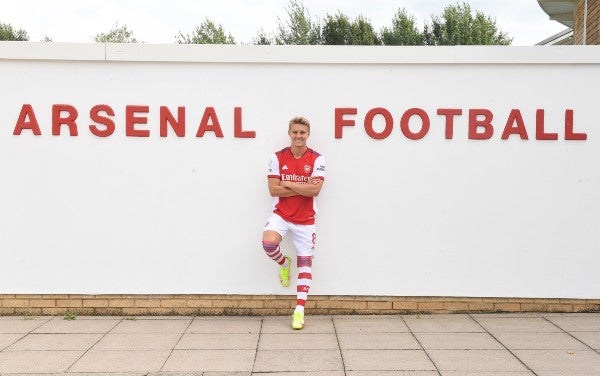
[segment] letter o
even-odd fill
[[[393,118],[391,114],[387,109],[383,108],[373,108],[367,112],[364,121],[364,125],[366,133],[372,138],[378,140],[387,138],[391,133],[393,129]],[[385,127],[383,131],[379,133],[373,129],[373,118],[378,115],[382,115],[385,120]]]
[[[419,108],[410,108],[402,115],[400,123],[402,132],[406,137],[412,140],[416,140],[421,139],[428,133],[430,126],[430,120],[426,112]],[[415,115],[421,117],[422,125],[420,131],[416,133],[414,133],[410,130],[409,125],[410,118]]]

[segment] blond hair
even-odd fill
[[[295,124],[299,124],[304,125],[308,127],[308,131],[310,132],[310,122],[306,118],[299,116],[295,116],[297,117],[293,117],[289,122],[289,125],[288,130],[290,130],[292,125]]]

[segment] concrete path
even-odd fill
[[[292,331],[289,317],[80,317],[68,321],[61,317],[0,317],[0,375],[21,374],[95,374],[106,373],[126,375],[262,375],[307,376],[311,375],[340,376],[410,375],[427,376],[499,375],[506,376],[544,375],[553,376],[600,376],[600,313],[589,314],[506,314],[362,316],[308,316],[304,331]]]

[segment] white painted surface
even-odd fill
[[[318,239],[311,294],[356,295],[459,296],[600,298],[600,189],[598,113],[598,88],[600,84],[600,52],[597,48],[533,47],[417,48],[366,48],[214,46],[90,45],[0,43],[0,79],[3,89],[0,104],[0,248],[1,256],[0,293],[189,293],[294,294],[294,289],[278,288],[276,268],[264,254],[259,239],[271,202],[266,186],[266,171],[270,153],[288,144],[287,121],[299,113],[312,121],[310,146],[327,156],[327,179],[319,199]],[[413,106],[426,110],[432,125],[426,137],[415,142],[403,136],[399,124],[402,113]],[[386,107],[394,116],[394,130],[387,139],[370,139],[362,126],[365,114],[373,107]],[[78,137],[51,135],[52,104],[70,104],[78,109]],[[494,113],[494,136],[489,140],[467,139],[468,109],[485,107]],[[159,106],[168,106],[174,114],[179,106],[186,106],[187,137],[159,137]],[[89,133],[89,109],[97,104],[109,104],[115,111],[116,132],[102,139]],[[148,138],[125,137],[125,105],[148,105],[148,124],[137,127],[151,130]],[[215,107],[225,137],[194,137],[205,107]],[[28,130],[15,137],[13,132],[22,104],[32,104],[43,135],[34,137]],[[499,139],[511,110],[520,108],[530,139]],[[343,139],[334,138],[336,107],[357,107],[356,126],[343,128]],[[455,119],[453,140],[444,139],[444,118],[435,114],[438,108],[462,108],[463,114]],[[558,132],[558,141],[535,141],[535,110],[545,108],[545,132]],[[244,130],[256,130],[256,139],[233,138],[233,107],[242,107]],[[573,109],[575,131],[588,133],[585,141],[564,140],[564,110]],[[378,132],[384,128],[380,117],[374,123]]]

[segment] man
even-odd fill
[[[289,230],[296,251],[298,272],[297,287],[297,305],[293,315],[292,325],[293,329],[300,330],[304,325],[304,309],[312,279],[312,261],[316,239],[315,217],[316,213],[315,198],[319,193],[323,185],[325,172],[325,161],[323,156],[308,147],[306,143],[310,133],[310,124],[308,120],[302,117],[294,117],[289,121],[288,132],[291,141],[291,145],[273,154],[270,161],[268,177],[268,186],[271,196],[275,197],[274,204],[274,209],[264,229],[262,242],[264,249],[268,256],[280,266],[279,273],[281,285],[285,287],[289,286],[290,280],[290,267],[291,259],[283,254],[279,245]]]

